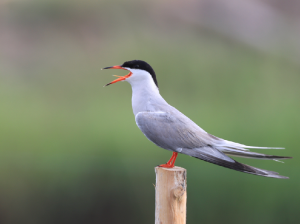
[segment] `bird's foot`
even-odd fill
[[[178,153],[177,152],[173,152],[172,156],[169,161],[165,164],[159,165],[159,167],[169,168],[173,168],[175,164],[175,161],[177,157]]]
[[[174,166],[174,164],[171,164],[168,163],[160,165],[157,167],[171,168],[175,167]]]

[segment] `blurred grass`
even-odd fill
[[[136,126],[131,107],[131,91],[128,83],[119,83],[105,88],[101,87],[111,81],[113,74],[123,75],[122,71],[100,71],[102,67],[120,64],[127,60],[140,59],[149,62],[156,71],[161,94],[171,104],[188,116],[208,132],[220,137],[249,145],[286,147],[286,150],[261,150],[266,153],[296,157],[284,163],[239,159],[239,161],[266,169],[278,171],[283,175],[290,176],[291,180],[277,180],[244,174],[225,169],[182,155],[178,157],[177,165],[188,169],[188,223],[247,223],[295,223],[298,218],[299,194],[298,155],[297,146],[300,128],[299,109],[300,81],[299,66],[277,57],[260,53],[220,36],[187,24],[176,27],[176,21],[169,24],[152,24],[150,12],[144,3],[136,4],[112,3],[104,2],[81,9],[82,3],[71,9],[59,3],[45,5],[34,2],[30,4],[13,3],[8,8],[10,32],[16,36],[17,51],[13,52],[2,43],[0,86],[0,223],[152,223],[154,218],[154,166],[164,163],[171,157],[170,152],[160,149],[146,139]]]

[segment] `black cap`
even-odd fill
[[[153,80],[157,87],[158,87],[157,78],[156,80],[156,75],[153,69],[147,62],[140,60],[134,60],[130,61],[127,61],[122,64],[121,67],[125,67],[133,69],[138,69],[147,71],[151,75]]]

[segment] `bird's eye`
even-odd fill
[[[134,68],[139,68],[139,65],[135,65]]]

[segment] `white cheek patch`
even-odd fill
[[[134,81],[140,81],[145,80],[143,81],[150,80],[152,79],[151,75],[147,72],[143,70],[135,69],[125,68],[133,74],[128,78],[126,79]]]
[[[125,67],[125,69],[131,72],[133,74],[124,81],[126,81],[130,83],[133,88],[137,88],[148,89],[151,93],[151,91],[155,91],[156,92],[158,88],[157,87],[150,73],[144,70],[138,69],[134,69]]]

